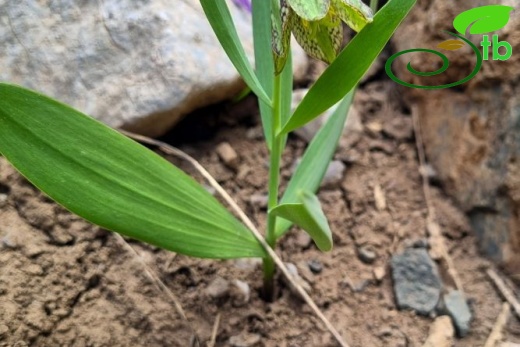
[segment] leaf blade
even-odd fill
[[[244,81],[258,97],[264,102],[270,105],[271,101],[254,72],[248,60],[239,38],[230,13],[225,0],[200,0],[203,9],[209,22],[215,33],[219,41],[229,58],[244,80]]]
[[[299,192],[298,197],[299,203],[280,204],[268,212],[271,214],[289,220],[297,225],[307,232],[315,242],[318,247],[321,251],[328,251],[332,249],[332,233],[329,226],[318,199],[314,194],[303,190]]]
[[[327,121],[320,129],[309,145],[304,154],[301,161],[295,171],[289,182],[280,202],[281,204],[288,203],[296,203],[298,200],[297,192],[301,189],[311,192],[317,191],[336,148],[340,137],[343,132],[344,125],[348,115],[348,110],[351,104],[353,97],[353,92],[351,92],[340,102],[334,112]],[[278,218],[276,222],[275,234],[277,238],[283,235],[293,223],[288,220]]]
[[[101,123],[65,105],[39,94],[17,86],[0,83],[0,151],[26,178],[52,198],[71,211],[88,220],[107,229],[177,252],[193,256],[209,258],[262,257],[264,252],[259,244],[244,226],[235,219],[223,206],[192,179],[159,156]]]
[[[345,96],[359,81],[379,54],[397,27],[414,5],[416,0],[390,0],[374,17],[373,22],[360,31],[325,71],[311,88],[289,120],[283,127],[281,133],[287,133],[311,121]]]

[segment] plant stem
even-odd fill
[[[281,129],[281,75],[277,75],[274,80],[273,97],[273,113],[272,136],[272,147],[270,155],[269,177],[268,194],[268,211],[277,206],[278,202],[278,192],[279,184],[281,155],[283,150],[283,137],[277,135]],[[263,262],[264,280],[264,295],[266,300],[271,301],[273,298],[273,282],[275,270],[274,260],[270,257],[266,257]],[[276,223],[276,217],[268,212],[268,218],[266,236],[266,240],[270,247],[274,248],[276,241],[275,229]]]
[[[370,7],[373,13],[375,14],[377,12],[378,4],[378,0],[371,0],[370,3]]]

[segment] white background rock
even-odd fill
[[[219,101],[234,95],[244,87],[237,73],[220,46],[203,12],[198,0],[169,1],[165,0],[120,0],[82,1],[62,0],[58,2],[33,0],[13,1],[0,1],[0,80],[18,84],[47,94],[115,127],[122,127],[150,135],[161,135],[183,115],[198,107]],[[251,15],[229,2],[237,30],[249,56],[253,57]],[[306,68],[306,58],[299,48],[294,54],[295,68],[301,75]]]

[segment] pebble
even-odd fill
[[[236,169],[238,165],[238,156],[236,152],[231,145],[227,142],[222,142],[217,146],[216,151],[218,155],[221,159],[227,166],[231,168]]]
[[[384,278],[386,275],[386,269],[383,267],[375,267],[373,271],[374,278],[377,282],[381,282]]]
[[[260,345],[261,337],[259,334],[249,333],[244,333],[244,334],[233,336],[229,339],[229,342],[230,346],[235,347],[252,347]]]
[[[422,347],[452,347],[454,342],[453,340],[454,336],[454,330],[450,318],[447,316],[438,316],[435,320],[431,326],[430,329],[429,335]]]
[[[387,205],[386,203],[386,199],[383,191],[380,185],[376,184],[374,188],[374,197],[376,209],[379,211],[381,211],[385,210]]]
[[[308,262],[308,266],[311,271],[315,274],[317,274],[321,273],[323,269],[323,265],[322,264],[319,260],[315,259],[313,259]]]
[[[304,249],[309,248],[312,242],[312,238],[305,232],[298,232],[296,235],[295,240],[295,244],[300,247]]]
[[[327,188],[336,188],[342,183],[346,167],[344,163],[338,160],[333,160],[335,161],[330,162],[328,166],[325,174],[320,187]]]
[[[471,311],[466,300],[464,296],[459,290],[454,290],[444,295],[443,299],[446,312],[452,319],[458,335],[460,337],[464,337],[469,333],[472,316]]]
[[[367,264],[371,264],[376,260],[377,256],[376,252],[375,252],[371,246],[361,246],[358,250],[358,256],[361,261]]]
[[[265,194],[252,194],[249,199],[249,204],[250,202],[251,206],[256,207],[262,209],[266,209],[268,205],[268,196]]]
[[[232,281],[233,286],[232,289],[233,304],[236,306],[241,306],[249,302],[250,298],[250,294],[251,292],[250,287],[248,283],[237,279],[236,279]]]
[[[206,294],[211,297],[216,299],[221,298],[222,298],[228,295],[230,290],[230,286],[229,282],[221,277],[216,277],[208,286],[205,290]]]
[[[0,337],[3,336],[9,332],[9,328],[5,325],[4,324],[0,324]]]
[[[312,292],[312,288],[308,282],[306,281],[301,277],[295,264],[291,263],[284,263],[287,268],[287,269],[293,280],[301,286],[308,293]],[[301,297],[299,293],[287,279],[283,276],[283,280],[290,289],[291,292],[295,295],[299,297]]]
[[[439,302],[442,285],[437,266],[425,249],[407,249],[401,254],[393,255],[391,262],[395,296],[399,309],[411,309],[422,315],[429,315],[435,308]]]

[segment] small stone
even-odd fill
[[[422,315],[429,315],[435,308],[439,302],[442,285],[439,273],[436,265],[429,256],[427,250],[423,249],[407,249],[401,254],[393,255],[391,262],[392,270],[392,275],[394,282],[394,289],[399,309],[411,309]]]
[[[14,230],[8,230],[0,240],[3,247],[12,249],[16,249],[18,248],[25,243],[25,241],[21,235],[21,233],[18,233]]]
[[[29,265],[24,267],[24,271],[28,274],[36,276],[39,276],[44,274],[42,267],[37,264],[31,264]]]
[[[268,205],[268,196],[265,194],[252,194],[249,199],[249,204],[250,202],[251,206],[256,207],[262,209],[266,209]]]
[[[378,133],[382,131],[383,127],[382,123],[377,121],[373,121],[366,124],[366,128],[370,131],[374,133]]]
[[[447,314],[452,318],[456,330],[459,337],[463,337],[467,335],[470,329],[470,324],[472,319],[472,315],[470,309],[464,296],[459,290],[454,290],[444,295],[444,303]]]
[[[261,336],[259,334],[249,333],[245,333],[236,336],[232,336],[229,340],[229,342],[230,346],[235,347],[251,347],[258,346],[261,340]]]
[[[225,297],[229,294],[230,286],[229,282],[221,277],[216,277],[208,286],[205,290],[206,294],[211,297],[216,299]]]
[[[295,241],[296,246],[298,246],[304,249],[309,248],[312,242],[312,238],[305,232],[299,232],[296,234]]]
[[[310,293],[312,289],[309,283],[302,278],[299,274],[298,270],[295,264],[291,263],[285,263],[285,267],[286,266],[289,273],[294,281],[295,282],[301,286],[308,293]],[[283,280],[290,289],[293,294],[299,297],[301,297],[299,293],[288,280],[285,276],[282,276]]]
[[[222,142],[217,146],[216,151],[217,153],[221,159],[227,166],[231,168],[236,169],[238,164],[238,156],[236,152],[231,145],[227,142]]]
[[[431,326],[430,329],[429,335],[422,347],[452,347],[454,342],[453,340],[454,336],[454,330],[449,317],[447,316],[438,316],[435,320]]]
[[[3,336],[9,332],[9,328],[5,325],[4,324],[0,324],[0,337]]]
[[[7,201],[8,197],[8,195],[6,194],[0,193],[0,207],[6,206],[5,205]]]
[[[374,195],[375,205],[377,210],[382,211],[386,209],[386,199],[383,191],[380,185],[376,184],[374,188]]]
[[[321,273],[323,269],[323,265],[322,264],[319,260],[315,259],[313,259],[308,262],[308,266],[311,271],[315,274],[317,274]]]
[[[344,174],[346,167],[344,163],[338,160],[333,160],[335,161],[330,162],[328,166],[320,187],[327,188],[334,188],[338,187],[341,183],[343,179]]]
[[[235,260],[234,261],[234,266],[239,269],[246,270],[254,270],[261,265],[262,261],[260,258],[240,258]]]
[[[212,186],[204,184],[203,187],[207,192],[214,196],[216,195],[216,189]]]
[[[373,271],[374,278],[377,282],[381,282],[384,278],[386,275],[386,269],[383,267],[375,267]]]
[[[241,306],[249,302],[250,298],[250,287],[248,283],[237,279],[236,279],[231,283],[233,284],[231,294],[233,298],[233,304],[236,306]]]
[[[358,250],[358,256],[361,261],[367,264],[371,264],[376,260],[377,256],[376,252],[375,252],[371,246],[361,246]]]

